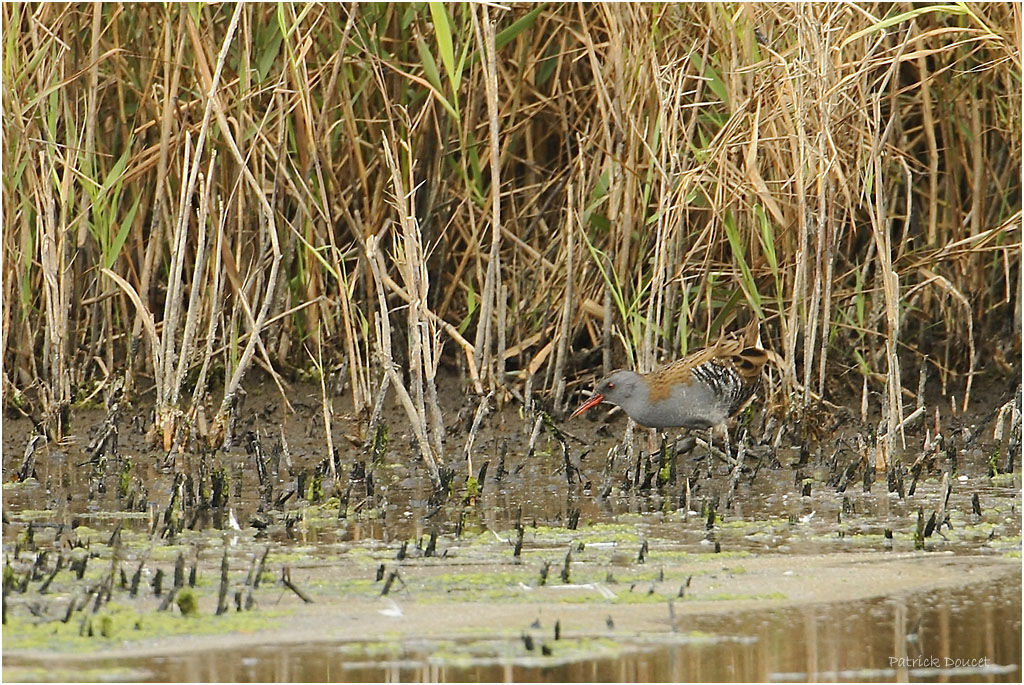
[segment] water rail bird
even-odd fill
[[[768,359],[768,353],[758,345],[758,328],[755,320],[740,337],[721,337],[713,344],[646,374],[625,370],[616,370],[597,384],[594,394],[571,415],[571,419],[604,402],[618,406],[638,424],[657,429],[677,428],[706,429],[723,423],[742,409],[757,387],[763,367]]]

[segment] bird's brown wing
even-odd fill
[[[649,381],[653,386],[661,385],[663,381],[676,381],[687,382],[690,378],[692,370],[708,362],[712,362],[734,368],[739,375],[748,382],[758,378],[763,367],[768,360],[768,353],[758,345],[758,323],[755,318],[746,328],[740,336],[720,336],[718,340],[707,347],[695,351],[681,359],[670,363],[656,370],[649,375]]]

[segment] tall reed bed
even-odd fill
[[[246,373],[258,365],[284,390],[299,371],[343,365],[353,407],[369,414],[384,392],[397,391],[435,480],[444,426],[435,381],[442,363],[460,371],[470,392],[565,409],[580,371],[626,364],[646,370],[756,316],[778,362],[772,402],[793,409],[820,398],[874,393],[883,415],[878,460],[887,462],[924,371],[958,410],[968,409],[978,374],[1019,374],[1021,174],[1021,9],[1017,4],[844,4],[476,5],[418,3],[334,5],[3,5],[3,385],[5,404],[32,414],[54,438],[63,435],[69,406],[94,399],[121,372],[135,395],[155,389],[155,434],[169,450],[185,428],[216,445],[231,437],[228,419]]]

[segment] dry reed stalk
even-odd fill
[[[565,411],[564,401],[565,383],[564,369],[568,353],[568,348],[574,303],[574,294],[571,282],[575,276],[574,260],[575,244],[575,228],[578,224],[578,213],[574,212],[572,200],[576,200],[577,207],[582,204],[576,195],[574,185],[570,182],[567,187],[567,194],[570,200],[567,204],[566,224],[570,227],[565,231],[565,263],[566,285],[555,336],[557,342],[553,372],[555,379],[552,400],[556,412],[561,413]]]
[[[171,58],[173,54],[181,54],[185,42],[184,14],[180,14],[177,31],[178,39],[177,45],[172,47],[172,34],[170,22],[164,25],[161,63],[164,67],[168,86],[164,89],[160,120],[160,132],[154,190],[152,219],[150,229],[153,234],[158,234],[158,229],[164,225],[164,215],[169,209],[170,203],[167,191],[167,181],[171,143],[171,129],[176,109],[174,93],[178,92],[182,66],[181,61]],[[151,239],[145,243],[142,269],[139,278],[139,291],[149,293],[154,266],[162,247],[162,240]],[[132,329],[132,341],[139,339],[144,325],[144,318],[149,313],[136,305]],[[135,382],[134,375],[135,354],[130,354],[127,363],[128,367],[126,391],[130,394]]]
[[[464,448],[464,456],[467,466],[467,477],[473,477],[474,471],[472,456],[475,439],[484,418],[489,413],[489,405],[490,401],[494,395],[494,391],[492,391],[480,399],[476,412],[468,434]]]
[[[639,46],[632,46],[628,53],[637,63],[624,64],[621,48],[613,51],[613,60],[618,72],[635,69],[639,70],[641,82],[651,79],[658,87],[654,92],[653,102],[644,103],[647,110],[653,110],[654,123],[632,122],[630,133],[637,138],[636,148],[646,150],[652,161],[652,169],[645,183],[645,191],[658,188],[653,256],[651,261],[650,282],[644,318],[646,322],[637,355],[638,369],[644,372],[652,371],[660,362],[655,335],[661,336],[665,319],[663,313],[670,270],[669,253],[678,240],[674,208],[682,200],[677,193],[678,178],[675,173],[675,150],[670,150],[676,142],[668,123],[677,113],[667,104],[672,98],[673,81],[682,77],[677,71],[668,66],[659,74],[650,74],[647,67],[652,56]],[[658,132],[656,143],[640,136],[655,136],[652,127]],[[618,77],[621,82],[629,82],[623,74]],[[636,98],[644,97],[642,93],[630,93]]]
[[[366,363],[368,356],[363,354],[363,350],[358,343],[359,333],[354,320],[352,302],[354,283],[349,284],[344,276],[338,280],[339,300],[341,304],[342,326],[344,333],[345,350],[349,366],[349,376],[354,412],[359,413],[368,404],[370,396],[368,371]],[[340,274],[345,272],[339,268]]]
[[[227,217],[223,202],[218,202],[216,244],[212,252],[213,264],[210,273],[213,280],[208,291],[209,295],[206,300],[208,309],[204,351],[201,356],[202,361],[191,400],[190,411],[190,419],[195,423],[206,389],[206,381],[211,361],[214,356],[214,343],[216,339],[216,333],[221,317],[223,301],[222,294],[223,281],[222,272],[222,258],[224,247],[224,230]]]
[[[803,34],[813,42],[813,63],[807,71],[813,94],[811,99],[815,122],[814,141],[808,148],[808,155],[813,157],[813,183],[815,200],[813,281],[809,309],[806,315],[804,350],[804,387],[810,391],[816,351],[820,353],[818,386],[820,394],[824,387],[824,372],[830,321],[827,316],[818,316],[821,310],[829,311],[823,300],[832,286],[828,278],[831,265],[823,264],[829,232],[830,200],[835,194],[830,185],[831,176],[829,172],[832,157],[828,145],[836,95],[824,86],[835,81],[830,56],[835,53],[832,39],[835,23],[830,17],[823,20],[826,30],[819,32],[808,26]],[[820,330],[821,348],[814,350]],[[839,8],[829,8],[834,15]]]
[[[324,424],[326,447],[326,452],[329,468],[328,472],[333,482],[337,483],[337,476],[335,462],[335,453],[332,424],[333,414],[333,404],[327,396],[325,377],[325,371],[322,353],[322,347],[318,338],[317,358],[313,358],[312,354],[307,349],[307,353],[318,372],[320,384],[322,415]]]
[[[230,134],[231,129],[219,101],[217,90],[227,53],[241,14],[242,5],[237,5],[231,19],[213,74],[208,74],[208,69],[199,69],[206,85],[207,108],[204,114],[204,122],[208,121],[211,110],[217,118],[219,129],[241,172],[257,199],[261,210],[260,218],[264,231],[270,240],[270,267],[258,313],[254,319],[243,294],[238,292],[240,302],[248,320],[251,334],[231,376],[225,385],[223,399],[214,421],[214,442],[222,434],[226,426],[227,418],[258,343],[266,358],[266,351],[260,340],[260,334],[267,318],[277,283],[282,254],[278,239],[275,215],[267,200],[260,184],[253,175]],[[194,25],[190,20],[188,27],[194,41],[198,43]],[[267,358],[268,368],[272,378],[281,385]],[[201,60],[200,67],[207,67]],[[282,387],[282,396],[287,400]]]
[[[506,375],[507,344],[508,328],[506,324],[508,320],[508,285],[501,284],[497,305],[497,321],[502,323],[498,327],[497,333],[498,337],[496,364],[497,362],[496,376],[499,386],[506,387],[507,380]],[[504,394],[498,400],[499,409],[503,405]]]
[[[426,268],[422,231],[415,215],[415,183],[406,184],[402,169],[399,165],[400,155],[394,121],[388,120],[390,135],[381,140],[385,166],[390,172],[391,198],[398,216],[400,235],[392,235],[394,254],[397,258],[404,289],[408,296],[406,337],[408,344],[409,390],[397,372],[391,349],[390,312],[384,292],[386,266],[378,249],[379,237],[372,236],[367,239],[365,247],[374,278],[380,312],[378,336],[378,349],[382,363],[404,407],[420,446],[420,450],[434,488],[441,488],[441,482],[437,462],[443,459],[443,424],[437,398],[435,378],[440,357],[440,340],[432,319],[426,315],[430,276]],[[383,73],[377,64],[376,79],[386,104],[390,108]],[[411,171],[414,167],[410,147],[404,146],[403,166]],[[402,121],[408,131],[416,128],[407,121]]]
[[[390,385],[394,386],[420,448],[420,454],[427,468],[429,478],[435,489],[440,487],[441,483],[437,465],[439,455],[435,453],[435,442],[428,437],[429,423],[422,406],[417,406],[398,373],[391,347],[391,332],[390,313],[383,287],[384,282],[383,273],[385,266],[379,250],[377,235],[370,235],[366,241],[367,259],[374,277],[380,314],[377,320],[376,343],[379,360],[388,379]],[[385,392],[387,386],[381,385],[381,396]]]
[[[885,358],[887,362],[886,387],[886,398],[883,404],[883,419],[888,425],[883,439],[879,439],[874,468],[881,473],[889,467],[898,425],[903,417],[899,363],[896,353],[896,340],[899,330],[898,276],[892,267],[890,234],[888,228],[888,218],[885,214],[884,203],[881,193],[883,171],[877,153],[872,162],[875,179],[875,197],[871,214],[873,233],[878,259],[878,272],[883,290],[887,328],[885,339]]]
[[[52,191],[52,185],[47,180],[40,183],[43,193],[36,198],[41,209],[38,215],[37,231],[40,238],[40,260],[45,299],[46,340],[44,362],[47,384],[43,386],[44,403],[48,408],[48,416],[44,425],[52,431],[51,438],[59,440],[64,436],[64,415],[70,407],[71,400],[70,373],[68,356],[69,350],[69,317],[71,304],[68,296],[69,286],[66,278],[68,245],[66,233],[58,229],[57,207]],[[40,168],[46,169],[50,166],[45,158],[40,154]]]
[[[494,321],[493,315],[502,273],[500,252],[502,231],[501,210],[501,171],[499,149],[499,129],[497,95],[497,58],[495,52],[494,25],[490,18],[487,6],[473,4],[471,8],[475,31],[484,67],[483,77],[488,118],[488,128],[491,200],[491,241],[481,302],[477,338],[474,346],[476,366],[482,371],[492,391],[503,380],[495,375],[491,350],[496,338],[493,332],[495,326],[504,327],[505,321]]]
[[[438,326],[443,330],[462,348],[475,392],[482,395],[483,389],[474,359],[474,347],[458,332],[457,328],[439,317],[431,309],[426,309],[422,312],[431,323]],[[379,274],[382,284],[386,285],[389,291],[397,295],[408,304],[413,304],[414,298],[403,285],[398,283],[383,271]]]
[[[177,357],[175,347],[178,334],[177,326],[183,287],[182,275],[186,256],[186,223],[189,217],[186,207],[191,205],[191,187],[183,184],[178,203],[178,218],[171,236],[169,277],[167,287],[167,295],[164,302],[163,321],[159,348],[154,352],[159,361],[156,379],[156,428],[162,433],[163,449],[168,453],[175,436],[179,412],[176,401],[177,389],[174,379],[174,361]],[[205,137],[205,131],[200,137],[200,147],[193,152],[191,136],[186,134],[185,153],[183,159],[184,176],[188,177],[191,168],[194,183],[199,175],[197,164],[202,141]],[[183,339],[183,346],[189,343]]]
[[[209,207],[213,193],[212,186],[216,156],[215,150],[210,156],[206,175],[200,174],[197,183],[201,189],[199,200],[199,211],[196,224],[198,232],[195,241],[194,269],[190,279],[193,286],[190,290],[185,322],[182,332],[181,345],[170,391],[170,404],[176,407],[179,403],[179,397],[186,374],[190,367],[194,350],[198,341],[196,334],[199,323],[200,311],[204,306],[200,299],[202,290],[199,286],[204,283],[206,275],[205,271],[208,259],[207,222],[209,214]],[[164,334],[169,329],[165,323]]]
[[[93,4],[91,27],[90,54],[90,65],[86,89],[86,110],[83,149],[86,164],[90,166],[96,158],[96,121],[98,112],[99,54],[99,39],[101,28],[101,4]],[[83,222],[79,224],[76,243],[80,245],[85,242],[88,231],[87,225]],[[79,196],[80,212],[83,216],[88,212],[89,194],[83,193]]]

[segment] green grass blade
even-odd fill
[[[763,318],[763,313],[761,305],[761,297],[757,289],[756,283],[744,255],[744,250],[737,226],[731,211],[727,211],[724,218],[724,225],[727,237],[734,257],[741,271],[741,286],[748,300],[759,318]]]
[[[428,3],[437,41],[439,54],[446,71],[454,93],[458,92],[461,79],[461,72],[457,70],[450,23],[447,12],[443,4],[439,2]]]
[[[775,232],[762,206],[756,203],[753,208],[756,220],[761,229],[758,235],[759,241],[773,277],[775,288],[775,303],[779,312],[783,311],[783,295],[782,278],[778,262],[778,257],[775,242]]]
[[[499,50],[517,37],[524,31],[531,27],[539,15],[546,7],[548,3],[539,3],[528,13],[514,22],[509,26],[497,33],[495,39],[496,49]]]
[[[138,195],[125,217],[121,220],[119,230],[113,241],[104,248],[103,261],[104,268],[110,269],[116,260],[126,240],[135,218],[141,199],[141,195]]]
[[[958,15],[972,14],[963,4],[932,5],[919,7],[879,21],[850,35],[840,44],[840,48],[844,47],[860,38],[886,29],[890,27],[910,20],[922,15],[930,13],[945,13],[953,15]]]
[[[718,71],[710,64],[710,60],[706,63],[701,59],[700,55],[694,53],[693,57],[697,65],[699,71],[707,81],[709,87],[716,96],[728,110],[729,104],[728,90]]]
[[[732,291],[727,301],[723,304],[718,313],[712,321],[709,332],[710,339],[713,339],[722,329],[730,313],[734,311],[740,299],[743,295],[743,289],[737,289]]]
[[[624,323],[628,324],[630,319],[629,310],[625,301],[621,285],[615,273],[605,266],[610,260],[606,254],[593,244],[586,232],[581,231],[584,241],[608,289]],[[630,367],[635,366],[635,355],[631,344],[625,344],[626,352]]]
[[[430,83],[440,92],[442,88],[439,71],[435,60],[426,43],[421,37],[417,36],[416,41],[416,45],[420,58],[424,74]]]

